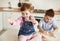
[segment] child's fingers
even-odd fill
[[[8,17],[8,22],[10,23],[14,22],[13,21],[11,17]]]
[[[54,37],[56,36],[51,32],[49,32],[48,35]]]
[[[12,22],[9,18],[8,21],[10,24]]]
[[[9,22],[12,20],[8,19]]]
[[[41,34],[46,35],[47,35],[47,32],[45,31]]]

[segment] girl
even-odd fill
[[[20,25],[20,29],[18,35],[18,37],[19,41],[27,41],[33,38],[37,35],[35,32],[34,25],[36,25],[37,27],[38,23],[35,19],[34,17],[30,16],[30,13],[32,13],[34,9],[34,7],[29,3],[23,3],[21,7],[21,10],[22,16],[20,17],[15,21],[13,21],[10,17],[8,20],[11,25],[21,24]]]

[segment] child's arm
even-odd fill
[[[33,20],[32,23],[36,26],[38,26],[38,22],[35,20]]]
[[[34,17],[31,17],[31,22],[36,26],[38,26],[38,22],[36,21]]]
[[[44,31],[40,25],[38,25],[39,32],[44,32]]]
[[[53,31],[51,32],[56,33],[58,31],[58,27],[53,27]]]
[[[47,34],[47,31],[44,31],[42,27],[39,25],[38,26],[39,32],[40,32],[45,35]]]
[[[11,25],[16,25],[21,23],[22,22],[22,18],[20,17],[16,20],[15,21],[10,17],[9,16],[8,20]]]
[[[39,31],[40,33],[41,31],[41,33],[46,35],[47,33],[48,32],[43,29],[43,21],[42,19],[39,23],[38,27]]]
[[[53,22],[53,31],[52,32],[48,32],[49,35],[53,37],[56,37],[55,34],[58,30],[58,27],[57,27],[55,22]]]
[[[13,25],[13,21],[11,17],[8,17],[8,22],[12,25]]]
[[[51,22],[53,23],[53,31],[52,32],[54,33],[58,31],[58,29],[57,25],[55,21]]]
[[[55,29],[53,31],[48,33],[50,36],[55,37],[56,37],[55,34],[57,32],[58,28],[56,27],[52,28]]]

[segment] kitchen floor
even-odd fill
[[[1,34],[0,35],[0,41],[18,41],[18,35],[17,37],[18,33],[18,30],[14,29],[10,29],[8,30],[7,30]],[[30,41],[41,41],[40,34],[37,34],[39,35],[32,40]],[[60,34],[57,34],[56,38],[52,40],[53,41],[53,40],[56,41],[60,41]]]

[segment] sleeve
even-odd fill
[[[17,18],[14,22],[13,20],[13,25],[17,25],[20,24],[21,26],[22,22],[22,17]]]
[[[53,21],[52,24],[53,24],[53,28],[56,28],[57,26],[56,21]]]
[[[42,27],[43,22],[41,20],[38,25]]]

